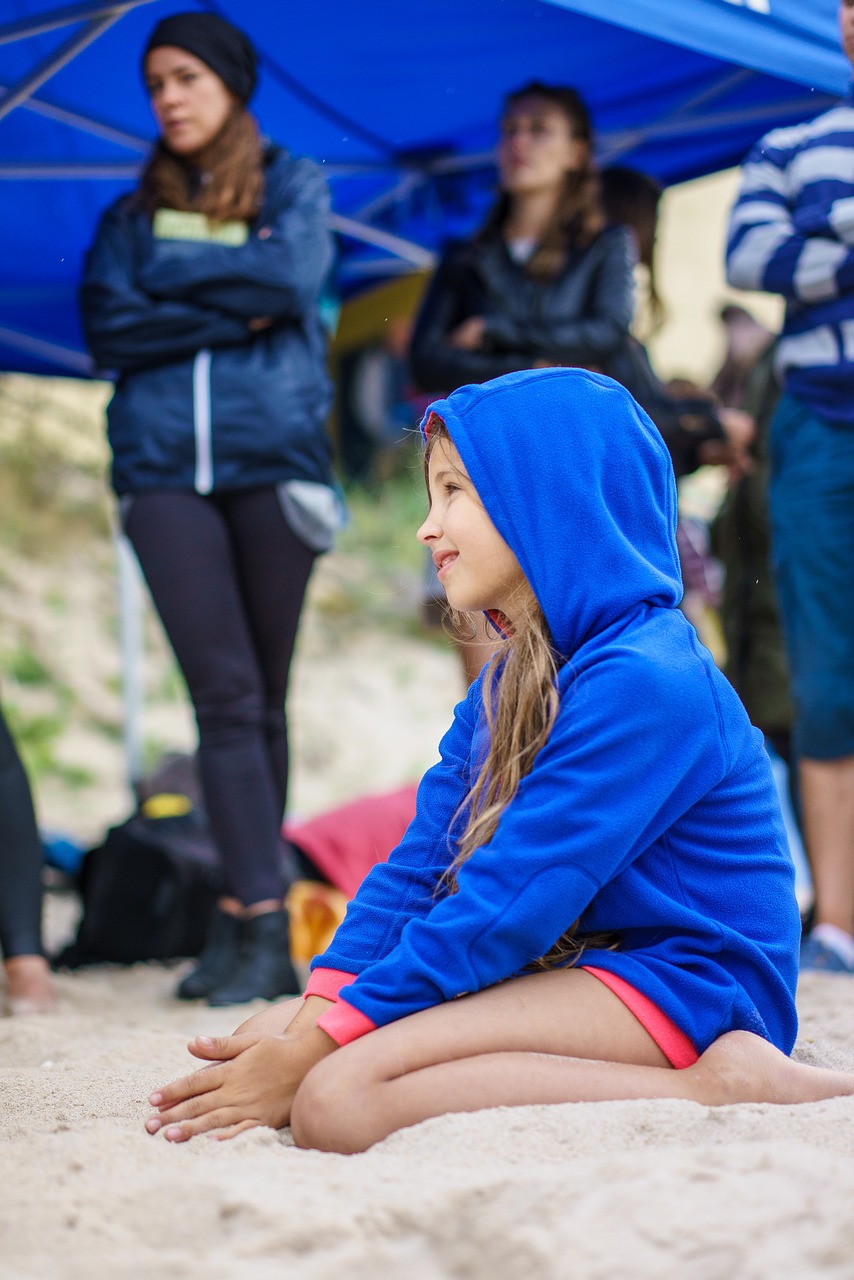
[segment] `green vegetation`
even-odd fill
[[[93,771],[78,763],[73,764],[60,759],[57,754],[57,749],[66,727],[68,716],[64,713],[25,715],[14,700],[4,700],[4,713],[30,779],[38,780],[49,776],[62,782],[72,790],[93,785],[97,779]]]
[[[75,384],[60,380],[10,375],[0,378],[0,545],[6,550],[36,556],[47,554],[52,546],[88,539],[94,531],[107,532],[109,507],[104,477],[108,457],[101,416],[107,391],[99,384]]]
[[[22,685],[33,685],[37,686],[50,684],[51,680],[50,672],[41,660],[31,649],[18,648],[4,656],[3,667],[10,677]]]
[[[378,570],[403,569],[419,574],[423,566],[423,552],[414,535],[426,514],[425,488],[418,451],[413,446],[399,468],[379,484],[368,488],[353,486],[347,494],[350,522],[339,538],[338,546],[340,551],[364,557]]]
[[[77,687],[81,662],[63,631],[70,613],[92,598],[88,583],[99,582],[98,568],[109,555],[109,501],[104,480],[107,455],[102,415],[107,389],[98,385],[11,375],[0,377],[0,620],[3,630],[0,675],[3,708],[27,769],[37,788],[46,778],[73,791],[94,785],[97,776],[84,762],[69,759],[69,747],[64,740],[71,725],[111,737],[120,731],[110,713],[110,698],[81,697]],[[99,637],[93,634],[88,644],[87,658],[97,652]]]
[[[351,486],[346,496],[350,522],[337,539],[335,555],[324,560],[312,601],[319,618],[331,627],[379,625],[393,634],[423,634],[419,617],[421,583],[425,567],[424,552],[414,536],[426,513],[426,504],[419,455],[413,446],[394,472],[372,487]]]

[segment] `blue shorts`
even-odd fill
[[[793,396],[783,395],[771,426],[769,449],[771,461],[770,510],[772,533],[772,555],[795,704],[794,745],[799,755],[816,760],[831,760],[854,754],[854,427],[837,426],[822,418]]]

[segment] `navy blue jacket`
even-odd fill
[[[331,451],[325,425],[331,394],[318,301],[332,262],[332,242],[328,227],[328,191],[319,167],[307,159],[293,159],[277,147],[267,150],[264,202],[243,246],[155,237],[150,219],[133,195],[124,197],[106,211],[85,265],[81,299],[86,335],[98,368],[118,378],[108,410],[108,434],[113,453],[113,485],[119,494],[158,489],[193,489],[202,493],[296,480],[331,483]],[[262,316],[274,319],[270,327],[253,334],[248,321]]]
[[[800,926],[792,866],[762,735],[751,726],[738,698],[679,609],[681,585],[675,541],[676,495],[672,468],[660,434],[624,389],[604,376],[569,368],[515,374],[459,390],[431,407],[445,423],[492,521],[515,554],[546,616],[556,648],[566,658],[557,679],[560,705],[554,728],[486,846],[475,851],[458,872],[458,893],[443,893],[440,879],[456,852],[461,810],[484,755],[485,720],[479,680],[459,708],[441,747],[441,758],[419,787],[416,817],[390,860],[369,872],[317,969],[356,976],[319,1023],[340,1041],[467,992],[478,991],[526,970],[578,918],[580,933],[617,932],[622,942],[618,950],[589,949],[581,961],[623,977],[664,1011],[700,1051],[729,1029],[749,1030],[790,1052],[796,1036],[795,994]]]

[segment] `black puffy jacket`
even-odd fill
[[[279,148],[267,149],[263,206],[241,245],[154,236],[151,220],[131,194],[106,211],[85,264],[81,298],[85,332],[97,366],[117,380],[108,411],[108,431],[113,454],[113,484],[118,494],[157,489],[195,489],[201,493],[295,480],[331,482],[331,450],[325,424],[332,393],[326,367],[326,342],[317,304],[332,263],[332,242],[328,227],[329,192],[319,167],[307,159],[292,159]],[[272,317],[271,327],[252,333],[248,322],[258,317]]]
[[[610,355],[625,341],[632,318],[634,302],[632,241],[623,227],[612,227],[602,231],[589,246],[571,251],[565,267],[553,281],[534,278],[512,258],[499,237],[454,244],[444,254],[422,304],[412,340],[411,361],[414,378],[424,390],[447,392],[465,383],[477,383],[531,366],[538,360],[603,369]],[[485,318],[484,350],[459,351],[448,344],[447,334],[472,315]]]
[[[633,266],[635,254],[631,237],[626,228],[614,226],[603,231],[587,248],[572,251],[562,272],[553,280],[536,279],[512,259],[501,238],[453,243],[444,254],[424,298],[414,330],[410,358],[414,378],[425,391],[446,393],[466,383],[477,383],[532,366],[538,361],[595,368],[625,385],[655,422],[670,452],[677,477],[699,466],[699,448],[705,441],[722,439],[723,431],[713,406],[706,399],[672,397],[658,378],[642,345],[628,333],[634,307]],[[446,338],[462,321],[476,315],[486,319],[483,350],[460,350],[450,346]]]

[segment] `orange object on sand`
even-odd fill
[[[343,893],[331,886],[308,880],[298,880],[291,885],[285,900],[290,922],[290,948],[293,961],[307,963],[327,948],[335,931],[345,914],[347,899]]]

